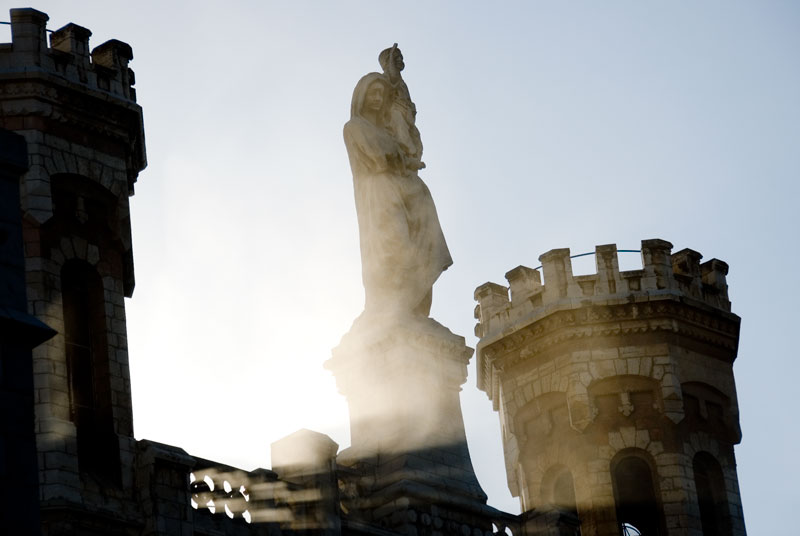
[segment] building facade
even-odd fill
[[[73,23],[47,34],[47,15],[33,9],[12,9],[12,43],[0,44],[0,174],[3,183],[2,274],[9,285],[0,289],[1,366],[0,397],[6,411],[21,415],[0,429],[0,479],[21,493],[4,495],[1,523],[21,534],[136,535],[301,534],[362,535],[619,534],[623,523],[657,534],[744,534],[732,447],[739,439],[731,365],[736,353],[738,322],[727,300],[724,262],[700,263],[696,252],[671,253],[669,244],[657,240],[643,244],[644,268],[640,273],[618,272],[613,248],[598,248],[598,276],[573,278],[566,249],[543,255],[544,286],[537,271],[521,267],[508,273],[510,288],[489,284],[479,287],[479,384],[500,411],[510,487],[520,497],[524,513],[519,517],[492,509],[475,476],[466,443],[458,396],[473,352],[461,338],[429,318],[399,329],[357,322],[326,364],[351,407],[352,447],[341,451],[329,437],[304,429],[272,445],[273,468],[248,471],[192,456],[179,447],[134,438],[124,298],[132,296],[135,283],[128,200],[146,163],[142,109],[136,102],[132,47],[115,39],[90,49],[90,31]]]

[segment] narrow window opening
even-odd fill
[[[557,465],[550,468],[545,474],[542,480],[542,502],[556,507],[561,513],[558,523],[560,533],[569,534],[580,534],[580,521],[578,513],[574,482],[571,471],[565,465]]]
[[[553,485],[553,501],[555,505],[562,509],[569,511],[577,516],[577,511],[573,478],[571,474],[567,469],[558,475]]]
[[[120,485],[119,446],[113,426],[104,298],[102,282],[96,271],[84,261],[71,261],[64,265],[61,276],[64,318],[66,355],[70,386],[70,416],[76,427],[78,458],[79,467],[82,473],[91,475],[109,484]]]
[[[643,459],[634,455],[630,455],[623,458],[613,465],[613,483],[616,505],[617,522],[622,535],[640,534],[649,536],[661,534],[660,511],[657,500],[652,472],[649,464]]]
[[[704,536],[731,536],[731,529],[728,507],[724,483],[724,479],[720,465],[714,457],[707,453],[701,452],[696,455],[693,461],[693,467],[698,498],[702,528]]]

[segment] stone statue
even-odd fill
[[[430,191],[417,174],[424,165],[421,161],[422,144],[415,123],[415,108],[399,72],[403,69],[402,56],[396,45],[380,55],[386,74],[370,73],[361,78],[354,89],[351,105],[351,117],[344,127],[344,138],[353,175],[362,264],[362,278],[365,289],[365,313],[392,314],[406,314],[427,317],[430,311],[432,286],[442,272],[453,263],[443,235]]]

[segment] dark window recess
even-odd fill
[[[619,414],[620,398],[618,393],[598,395],[595,399],[595,403],[598,411],[597,419],[603,421],[613,421],[619,419]]]
[[[654,482],[650,465],[643,459],[634,455],[629,455],[618,461],[613,468],[613,483],[616,505],[617,522],[620,529],[620,534],[625,534],[626,525],[631,525],[643,535],[657,535],[662,534],[660,521],[661,517],[655,491]]]
[[[630,398],[631,404],[634,406],[633,417],[651,417],[657,414],[655,406],[655,398],[652,391],[635,391],[630,393]]]
[[[731,536],[731,527],[723,475],[720,465],[713,456],[705,452],[701,452],[694,457],[693,465],[703,533],[704,536]]]
[[[713,423],[719,426],[724,426],[724,412],[723,408],[720,404],[712,402],[708,402],[706,403],[709,420]]]
[[[119,216],[117,206],[117,199],[105,188],[82,176],[66,174],[58,174],[51,177],[55,215],[61,227],[58,237],[68,234],[80,236],[101,247],[107,246],[109,241],[113,242],[119,239]]]
[[[112,409],[103,286],[99,275],[89,264],[82,261],[70,261],[65,264],[61,275],[65,333],[66,356],[70,383],[70,415],[76,427],[77,437],[78,461],[81,472],[95,477],[110,484],[119,485],[120,481],[119,443],[114,428]]]
[[[580,534],[580,520],[578,515],[574,483],[571,471],[567,467],[559,465],[550,468],[545,474],[542,483],[542,503],[553,505],[558,511],[557,532],[559,534],[576,536]]]
[[[709,385],[697,382],[689,382],[682,385],[686,419],[683,425],[691,431],[696,430],[701,430],[719,439],[726,441],[737,442],[739,433],[735,417],[730,414],[731,405],[730,400],[725,394]]]
[[[699,422],[701,419],[700,406],[699,399],[695,396],[684,393],[683,395],[685,415],[687,420],[691,421],[693,423]]]

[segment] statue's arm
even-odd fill
[[[373,128],[368,130],[359,124],[351,121],[344,126],[344,138],[353,171],[358,167],[373,173],[402,170],[405,166],[402,153],[399,147],[389,136],[377,135]]]

